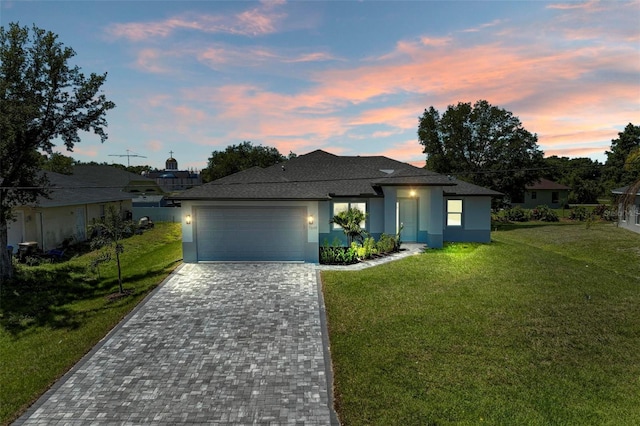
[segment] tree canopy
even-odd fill
[[[100,90],[106,79],[106,73],[100,75],[91,73],[87,78],[78,67],[69,63],[75,55],[74,50],[63,45],[54,33],[35,27],[30,29],[11,22],[7,27],[0,27],[0,248],[7,247],[7,222],[12,219],[12,207],[36,201],[38,197],[48,193],[46,175],[39,172],[42,164],[40,151],[52,154],[56,142],[60,141],[69,151],[81,140],[79,131],[93,131],[103,143],[107,138],[105,113],[116,106]],[[3,248],[0,252],[0,281],[10,276],[8,252]]]
[[[604,175],[608,189],[613,189],[617,187],[626,186],[640,180],[640,166],[636,160],[640,146],[640,126],[629,123],[622,132],[618,132],[618,138],[611,141],[610,151],[605,152],[607,158],[604,168]]]
[[[602,164],[589,158],[573,158],[552,156],[544,158],[545,167],[542,173],[542,177],[562,184],[571,187],[568,202],[574,204],[592,204],[598,202],[598,197],[605,193],[601,183],[602,171]]]
[[[202,170],[203,181],[208,182],[256,166],[263,167],[267,167],[297,156],[291,152],[287,158],[279,152],[276,148],[262,145],[254,146],[250,141],[246,141],[237,145],[230,145],[223,151],[214,151],[209,159],[207,168]]]
[[[420,144],[424,146],[423,152],[427,155],[426,167],[435,172],[454,175],[462,180],[502,192],[512,199],[520,198],[524,192],[525,185],[538,179],[541,175],[540,170],[543,165],[543,152],[538,149],[537,136],[524,129],[519,119],[507,110],[493,106],[483,99],[474,104],[461,102],[456,105],[450,105],[442,115],[432,105],[419,119],[418,136]]]

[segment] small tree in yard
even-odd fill
[[[115,255],[117,265],[119,289],[120,294],[124,293],[122,281],[120,254],[124,252],[123,239],[133,234],[134,230],[134,223],[123,219],[122,214],[115,209],[114,205],[108,206],[104,220],[96,223],[90,226],[91,233],[96,235],[91,241],[91,248],[105,251],[97,256],[99,260],[96,264],[105,262],[111,260],[111,254]]]
[[[348,209],[340,212],[332,218],[330,222],[339,225],[343,230],[348,239],[348,246],[350,246],[353,240],[356,239],[362,240],[362,235],[363,231],[361,225],[366,219],[366,214],[358,209],[356,208],[348,208]]]

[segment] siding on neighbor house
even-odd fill
[[[622,209],[622,205],[619,205],[618,212],[619,210],[618,219],[618,226],[631,231],[638,233],[640,233],[640,197],[637,196],[634,205],[630,205],[627,209],[626,214],[623,214]]]
[[[553,209],[561,208],[568,203],[568,197],[569,191],[559,189],[555,190],[539,189],[537,190],[529,190],[525,192],[525,198],[523,203],[512,203],[515,205],[520,205],[522,208],[531,209],[541,205],[545,205]],[[554,204],[553,195],[554,191],[558,196],[558,200]],[[535,192],[535,199],[533,197]]]
[[[117,202],[94,204],[86,204],[50,207],[31,207],[23,206],[15,209],[22,212],[24,219],[24,241],[36,241],[39,248],[45,251],[59,247],[66,238],[77,242],[86,240],[88,226],[95,220],[99,220],[103,211],[109,204],[123,210],[131,210],[131,200]],[[15,245],[14,251],[18,249]]]

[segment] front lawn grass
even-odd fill
[[[131,293],[125,297],[113,297],[119,291],[115,260],[100,266],[99,274],[88,269],[93,253],[76,256],[66,262],[29,267],[20,265],[16,275],[20,279],[2,286],[0,304],[0,425],[12,421],[98,342],[179,264],[182,256],[180,224],[158,223],[153,229],[124,240],[125,251],[121,256],[124,289]]]
[[[640,235],[607,224],[561,223],[552,224],[528,223],[494,231],[492,244],[457,244],[362,271],[322,271],[334,372],[336,409],[344,425],[408,425],[453,424],[546,425],[551,424],[634,425],[640,423]]]

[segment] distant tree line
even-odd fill
[[[629,123],[616,139],[612,139],[610,151],[605,152],[607,159],[604,164],[587,158],[573,158],[553,156],[545,158],[537,143],[537,135],[525,130],[519,119],[507,110],[490,105],[486,100],[480,100],[474,104],[461,102],[456,105],[450,105],[442,115],[431,105],[419,119],[418,138],[426,157],[426,168],[435,172],[452,175],[459,179],[505,193],[507,202],[522,198],[526,185],[545,178],[571,187],[568,202],[573,203],[597,203],[600,197],[610,198],[612,189],[630,185],[640,180],[640,126]]]

